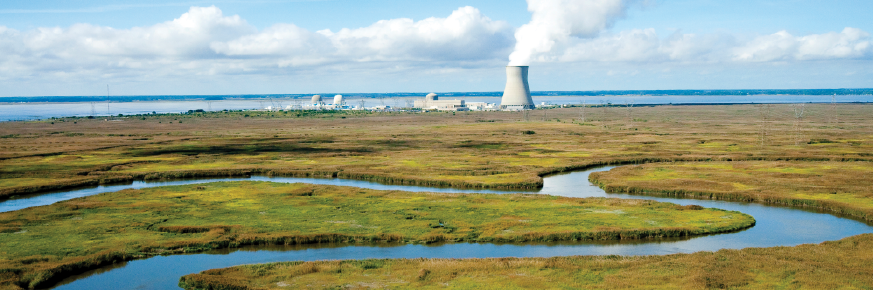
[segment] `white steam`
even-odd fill
[[[603,30],[610,27],[616,20],[624,16],[628,3],[635,0],[527,0],[529,10],[532,14],[531,22],[522,26],[515,33],[516,43],[515,50],[509,57],[511,66],[518,66],[529,65],[532,59],[538,54],[550,52],[556,44],[563,43],[574,37],[595,37]]]

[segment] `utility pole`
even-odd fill
[[[585,123],[585,110],[586,106],[585,101],[581,101],[582,105],[580,112],[580,119],[582,123]]]
[[[769,118],[771,114],[771,108],[772,108],[770,104],[762,104],[756,106],[759,108],[760,122],[761,123],[760,130],[760,145],[762,149],[766,144],[766,138],[769,133],[769,122],[770,124]]]
[[[601,99],[600,102],[601,107],[602,109],[603,115],[602,120],[604,121],[606,120],[607,112],[607,105],[605,101]]]
[[[795,119],[794,120],[795,145],[800,145],[802,137],[801,123],[805,112],[805,104],[796,104],[792,105]]]

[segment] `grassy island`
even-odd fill
[[[873,283],[873,235],[865,234],[837,241],[793,247],[755,248],[657,256],[624,257],[620,256],[588,256],[541,258],[446,259],[413,259],[305,262],[289,262],[241,266],[210,270],[181,277],[179,285],[187,290],[210,289],[389,289],[725,289],[868,289]]]
[[[660,163],[621,167],[605,172],[597,172],[590,175],[591,181],[599,185],[609,192],[618,192],[653,195],[665,195],[698,198],[706,198],[815,208],[850,216],[873,223],[873,163],[864,161],[854,162],[810,162],[788,161],[745,161],[743,162],[694,162]]]
[[[76,199],[51,205],[0,214],[0,245],[0,273],[4,273],[3,283],[26,287],[39,287],[65,274],[116,261],[156,255],[178,253],[265,243],[282,244],[379,242],[402,242],[425,243],[442,241],[469,242],[509,242],[577,240],[645,239],[719,233],[743,229],[754,225],[755,219],[742,213],[650,201],[595,198],[567,198],[530,194],[451,194],[369,190],[360,188],[262,182],[220,182],[207,184],[128,190]]]

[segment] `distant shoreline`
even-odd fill
[[[604,91],[533,91],[532,96],[537,97],[598,97],[651,96],[755,96],[759,95],[780,96],[821,96],[836,95],[840,96],[851,95],[855,96],[866,95],[873,95],[873,88],[860,88],[858,89],[814,89],[792,90],[788,89],[766,90],[626,90]],[[118,96],[28,96],[0,97],[0,104],[21,103],[63,103],[104,102],[108,100],[112,102],[180,101],[212,101],[235,100],[286,99],[302,99],[310,97],[314,94],[253,94],[249,95],[142,95]],[[424,97],[428,92],[398,92],[396,93],[319,93],[328,96],[339,94],[351,98],[363,98],[370,99],[387,98]],[[492,92],[448,92],[436,93],[443,97],[502,97],[502,91]]]
[[[792,103],[805,104],[831,104],[831,102],[732,102],[706,103],[698,102],[696,103],[635,103],[631,105],[635,107],[654,106],[705,106],[709,105],[714,106],[737,105],[780,104],[788,104]],[[14,103],[0,102],[0,106],[29,105],[47,105],[70,104],[74,104],[85,103],[83,102],[18,102]],[[154,101],[142,101],[120,102],[112,102],[115,103],[126,103],[167,102],[171,101],[176,102],[204,102],[201,100],[156,100]],[[625,103],[587,103],[587,107],[610,106],[625,106]],[[834,104],[865,104],[873,102],[873,101],[862,102],[862,101],[838,101]],[[580,104],[565,104],[563,105],[576,106],[580,106]],[[241,101],[237,99],[229,99],[223,101]],[[553,106],[561,106],[561,104],[553,104]],[[253,111],[258,109],[249,109]],[[562,97],[560,96],[552,96],[555,97]],[[575,97],[573,96],[565,96],[568,97]],[[538,96],[541,97],[547,97],[545,96]]]

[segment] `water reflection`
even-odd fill
[[[696,204],[702,206],[742,212],[754,216],[757,222],[756,226],[739,232],[680,239],[629,241],[611,241],[508,244],[468,243],[451,243],[427,245],[387,244],[359,245],[255,246],[188,255],[161,256],[119,264],[68,278],[58,285],[56,289],[100,289],[104,288],[137,289],[163,289],[176,288],[180,276],[209,269],[245,264],[285,261],[306,261],[377,258],[467,258],[508,257],[544,257],[582,255],[656,255],[754,247],[790,246],[807,243],[817,243],[865,233],[873,233],[873,227],[861,222],[832,215],[801,209],[765,206],[760,204],[719,201],[700,199],[684,199],[616,194],[609,194],[588,182],[588,176],[591,172],[611,170],[612,166],[585,171],[549,176],[544,179],[544,187],[537,193],[573,197],[614,197],[632,199],[644,199],[676,203],[682,205]],[[388,185],[355,180],[297,178],[255,176],[248,178],[216,179],[160,182],[155,183],[135,182],[129,185],[119,185],[62,193],[55,197],[44,199],[40,196],[19,200],[19,206],[33,205],[36,201],[48,204],[50,200],[75,195],[81,196],[123,189],[220,181],[253,180],[341,185],[386,190],[505,193],[505,191],[491,191]],[[0,209],[12,208],[4,202]]]

